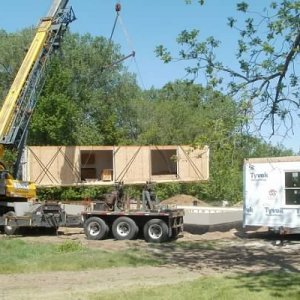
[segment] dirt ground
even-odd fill
[[[138,247],[150,252],[155,256],[166,258],[166,265],[159,267],[117,268],[102,270],[94,270],[78,272],[59,272],[5,275],[0,275],[0,300],[15,299],[85,299],[85,295],[102,291],[117,290],[121,291],[129,287],[145,287],[169,284],[174,284],[195,279],[205,275],[246,273],[272,270],[276,271],[283,270],[294,272],[300,272],[300,240],[299,236],[291,236],[281,243],[277,236],[272,235],[264,230],[246,233],[239,229],[233,228],[224,232],[216,231],[210,231],[200,234],[192,234],[188,232],[184,232],[183,236],[172,242],[157,245],[147,243],[141,239],[130,241],[118,241],[111,239],[100,241],[89,241],[85,237],[82,229],[60,228],[58,236],[23,236],[19,238],[27,241],[59,243],[69,240],[79,241],[87,247],[113,251]]]
[[[180,194],[169,198],[160,202],[161,205],[177,205],[190,206],[194,205],[199,206],[209,206],[207,203],[192,196],[190,195]]]

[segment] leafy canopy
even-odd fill
[[[236,58],[238,65],[237,69],[219,60],[215,51],[221,46],[221,42],[212,37],[200,41],[198,29],[184,30],[178,35],[177,41],[180,47],[177,57],[162,45],[156,47],[156,54],[166,63],[178,60],[186,60],[188,66],[186,70],[192,81],[196,81],[200,74],[205,74],[208,86],[223,89],[240,104],[240,115],[245,117],[245,121],[254,121],[260,131],[263,125],[271,126],[271,133],[275,134],[283,124],[287,132],[292,129],[294,119],[299,112],[300,86],[299,74],[300,30],[300,0],[291,1],[285,0],[280,2],[274,1],[262,12],[257,12],[251,6],[251,1],[238,3],[236,8],[239,13],[238,19],[229,17],[227,25],[240,34],[237,41]],[[203,6],[204,1],[198,1]],[[185,2],[191,4],[191,0]]]
[[[29,143],[39,145],[114,145],[122,142],[127,143],[131,136],[130,117],[134,113],[131,107],[131,102],[136,96],[139,90],[133,75],[128,73],[121,64],[111,67],[113,62],[119,60],[122,56],[119,52],[119,48],[102,37],[94,37],[90,35],[66,34],[61,50],[52,58],[50,67],[47,73],[46,83],[36,109],[30,128]]]

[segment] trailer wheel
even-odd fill
[[[118,217],[114,222],[112,226],[112,232],[114,237],[118,240],[130,240],[136,238],[136,237],[138,233],[138,228],[135,222],[131,218],[125,217]]]
[[[88,219],[87,219],[84,224],[84,231],[87,238],[87,239],[92,240],[99,240],[104,239],[107,235],[109,231],[109,228],[105,222],[105,221],[100,218],[96,217],[92,217]]]
[[[4,227],[4,231],[6,235],[12,235],[16,234],[19,228],[17,227],[19,226],[5,225]],[[7,214],[6,212],[6,216],[10,216],[12,217],[16,216],[15,212],[11,211],[10,210]]]
[[[149,221],[144,225],[144,237],[147,242],[156,243],[161,243],[167,241],[168,237],[168,227],[166,223],[163,220],[159,219],[153,219]]]

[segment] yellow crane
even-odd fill
[[[1,204],[7,201],[25,201],[28,199],[36,197],[36,191],[35,184],[14,179],[17,175],[19,168],[22,153],[26,140],[29,123],[39,95],[44,83],[45,73],[50,57],[59,46],[62,37],[68,26],[75,18],[74,12],[71,7],[67,7],[68,0],[53,0],[51,7],[46,17],[42,18],[37,28],[35,35],[10,88],[0,111],[0,210],[0,215],[7,210],[2,208]],[[5,148],[12,148],[17,150],[17,157],[12,175],[7,171],[2,161]]]

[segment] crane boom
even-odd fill
[[[19,102],[22,91],[25,87],[26,82],[30,72],[34,64],[38,59],[46,40],[48,31],[51,26],[51,20],[43,20],[39,26],[37,32],[33,41],[14,80],[11,86],[7,96],[0,112],[0,135],[2,138],[2,142],[8,142],[11,138],[8,137],[8,134],[12,128],[12,126],[16,112],[18,109]]]
[[[54,18],[59,11],[65,9],[68,3],[68,0],[53,0],[52,4],[48,12],[47,17],[52,18]]]
[[[67,28],[68,24],[74,20],[75,16],[71,7],[67,8],[68,0],[54,0],[47,16],[40,21],[35,36],[18,71],[0,110],[0,145],[2,149],[6,146],[10,146],[16,148],[20,153],[25,143],[29,123],[39,95],[44,83],[45,71],[50,56],[59,46],[62,37]],[[18,167],[20,156],[17,160],[15,169]]]

